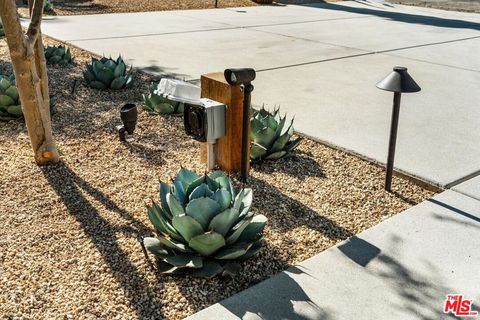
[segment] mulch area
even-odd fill
[[[269,221],[265,230],[265,245],[258,255],[244,263],[240,276],[234,279],[219,277],[210,280],[157,274],[149,268],[137,241],[137,235],[151,235],[153,230],[146,213],[145,205],[158,196],[158,180],[167,181],[183,166],[201,173],[204,169],[198,158],[199,144],[185,135],[181,118],[140,113],[134,142],[126,144],[118,142],[114,126],[120,123],[118,109],[126,102],[142,103],[141,94],[148,91],[150,76],[137,72],[134,87],[123,91],[97,91],[87,87],[81,77],[84,65],[91,55],[74,47],[75,66],[49,66],[50,91],[55,96],[57,113],[53,117],[53,131],[63,161],[56,166],[38,167],[32,160],[32,152],[24,123],[20,121],[0,122],[0,319],[181,319],[253,285],[342,241],[433,195],[434,194],[404,179],[394,178],[395,194],[383,191],[384,170],[369,162],[305,138],[295,157],[253,166],[249,185],[254,191],[253,211],[267,216]],[[1,73],[11,70],[6,42],[0,40]],[[75,93],[71,94],[73,80],[78,80]],[[236,186],[241,187],[237,177],[233,177]]]

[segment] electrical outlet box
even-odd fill
[[[226,120],[226,106],[223,104],[216,101],[205,98],[201,98],[199,104],[194,104],[186,103],[184,110],[184,125],[187,134],[191,136],[196,140],[203,142],[208,142],[212,143],[219,138],[225,136],[226,132],[225,124]]]

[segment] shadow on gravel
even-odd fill
[[[267,161],[260,163],[252,164],[256,171],[260,171],[266,173],[271,173],[278,172],[286,174],[292,177],[297,178],[301,180],[305,180],[305,178],[309,177],[326,178],[322,167],[319,162],[316,161],[307,154],[300,151],[297,151],[295,155],[289,158],[285,158],[274,161]]]
[[[266,215],[269,219],[269,226],[274,229],[286,231],[300,227],[305,226],[312,230],[318,231],[328,238],[338,240],[344,240],[354,235],[353,233],[339,225],[334,221],[321,215],[317,212],[306,206],[299,201],[292,198],[284,194],[277,188],[262,180],[256,178],[252,176],[250,179],[252,187],[254,190],[255,198],[264,200],[262,201],[254,201],[253,208]],[[273,209],[267,204],[272,202],[268,200],[266,200],[272,198],[280,205]],[[288,214],[281,214],[285,212]]]
[[[319,6],[311,5],[305,5],[313,8],[333,10],[376,16],[383,18],[400,22],[433,26],[438,27],[480,30],[480,23],[472,22],[463,20],[443,18],[428,16],[395,12],[385,11],[366,8],[362,8],[339,5],[331,3]]]
[[[118,206],[101,192],[93,187],[86,181],[81,178],[64,163],[59,163],[58,165],[44,168],[43,172],[47,180],[67,208],[70,214],[73,215],[102,256],[118,283],[124,290],[131,306],[136,312],[139,319],[150,319],[151,313],[145,300],[152,301],[154,295],[147,283],[139,273],[135,265],[131,263],[128,255],[115,240],[117,232],[130,233],[134,236],[148,233],[149,229],[129,213]],[[109,210],[130,222],[131,227],[127,228],[114,226],[99,215],[96,209],[81,193],[86,193],[102,204]],[[155,310],[160,310],[158,305]]]

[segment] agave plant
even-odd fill
[[[250,156],[251,160],[255,162],[272,159],[277,159],[291,155],[293,150],[297,147],[302,138],[298,138],[290,142],[290,140],[294,132],[293,125],[294,118],[286,128],[286,115],[282,118],[278,107],[272,114],[263,107],[259,110],[253,110],[251,118],[251,152]]]
[[[5,120],[17,119],[23,116],[21,105],[18,92],[16,87],[15,78],[14,74],[10,75],[0,75],[0,119]]]
[[[103,57],[99,60],[92,57],[92,62],[86,65],[86,69],[83,74],[85,80],[90,87],[97,89],[110,89],[117,90],[131,86],[133,82],[133,78],[132,67],[127,72],[127,67],[120,55],[116,60],[109,58]]]
[[[58,45],[60,46],[49,46],[44,49],[44,52],[47,63],[52,64],[59,64],[66,65],[73,62],[72,56],[69,48],[62,45]]]
[[[44,5],[43,12],[47,14],[53,14],[54,12],[54,6],[52,1],[50,0],[45,0],[44,3]]]
[[[174,179],[171,186],[165,183],[160,183],[160,205],[154,202],[152,206],[148,208],[148,215],[157,232],[157,237],[144,237],[143,242],[146,248],[158,258],[159,271],[163,273],[181,273],[192,271],[196,276],[211,277],[221,273],[233,276],[241,269],[239,262],[251,257],[260,250],[262,242],[262,233],[267,220],[263,215],[254,215],[249,211],[252,201],[252,189],[243,189],[237,195],[229,179],[222,171],[215,171],[208,175],[200,176],[193,172],[182,168]]]
[[[169,114],[182,115],[184,111],[184,103],[174,101],[164,97],[156,94],[155,92],[157,88],[157,84],[152,82],[149,88],[149,95],[143,95],[144,103],[143,109],[153,113],[164,114]]]

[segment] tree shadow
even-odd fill
[[[268,320],[287,319],[293,320],[307,319],[328,320],[333,319],[328,310],[321,307],[310,299],[308,295],[302,288],[295,279],[295,275],[301,274],[305,274],[305,271],[295,266],[253,287],[241,292],[236,296],[220,302],[220,305],[239,318],[243,319],[247,318],[251,320],[254,313],[258,319]],[[271,298],[275,298],[274,302],[270,301]]]
[[[480,23],[463,20],[455,19],[442,18],[430,16],[405,13],[379,10],[377,9],[354,7],[332,3],[326,3],[328,4],[314,5],[303,5],[309,7],[321,9],[333,10],[375,16],[387,19],[406,23],[426,25],[438,27],[451,28],[467,29],[480,30]]]
[[[254,201],[253,208],[269,217],[269,227],[284,232],[303,226],[319,232],[329,239],[338,240],[345,240],[355,234],[339,225],[334,221],[313,210],[299,201],[284,194],[277,188],[266,182],[255,177],[251,176],[250,178],[252,189],[253,187],[255,197],[259,199],[263,199],[263,201]],[[276,203],[282,205],[272,208],[268,203],[270,203],[269,198],[274,198]]]
[[[124,251],[116,241],[116,233],[120,232],[135,236],[147,233],[149,229],[125,210],[119,207],[101,192],[81,178],[64,163],[60,163],[55,166],[45,167],[43,172],[48,182],[64,204],[71,215],[75,218],[109,267],[117,282],[124,290],[129,303],[140,319],[150,317],[151,313],[144,301],[142,295],[146,295],[153,300],[154,294],[135,266],[131,263],[128,253]],[[99,214],[97,210],[85,197],[82,193],[88,194],[110,211],[128,221],[129,225],[119,228],[111,224]]]
[[[252,166],[258,171],[271,174],[276,172],[283,173],[301,180],[305,180],[307,177],[326,178],[321,164],[304,152],[300,151],[296,151],[291,157],[270,161],[266,161],[259,163],[253,163]]]

